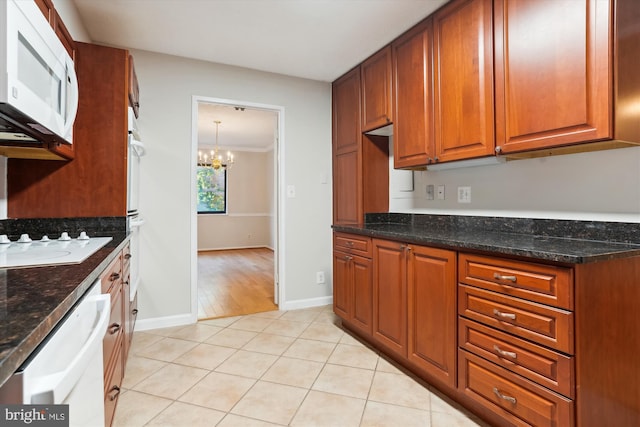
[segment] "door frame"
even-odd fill
[[[190,318],[193,323],[198,322],[198,293],[197,284],[198,280],[197,261],[197,171],[196,167],[198,152],[198,106],[199,102],[271,111],[276,113],[276,136],[274,142],[274,203],[276,219],[275,223],[274,254],[274,302],[280,307],[285,300],[285,278],[284,273],[285,258],[284,254],[285,212],[284,202],[286,198],[282,195],[284,179],[284,107],[275,105],[193,95],[192,100],[192,134],[190,163],[191,177],[190,181],[191,185],[190,194],[191,204],[190,227],[190,275],[191,307]]]

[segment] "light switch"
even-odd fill
[[[328,180],[328,176],[326,172],[322,172],[320,175],[320,183],[323,184],[327,184]]]
[[[296,196],[296,189],[294,185],[288,185],[287,188],[287,197],[290,198],[295,198]]]

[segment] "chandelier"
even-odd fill
[[[218,136],[219,126],[222,121],[216,120],[214,122],[216,126],[215,143],[214,151],[212,149],[209,156],[206,152],[203,155],[202,151],[198,151],[198,166],[203,167],[210,167],[215,170],[219,170],[220,168],[224,168],[229,169],[234,162],[234,158],[233,154],[229,151],[227,151],[226,157],[224,160],[221,154],[219,154]]]

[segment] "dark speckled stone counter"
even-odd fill
[[[70,264],[29,268],[0,269],[0,384],[3,384],[38,346],[57,324],[79,300],[127,243],[129,238],[124,229],[116,227],[120,230],[112,230],[108,232],[99,232],[88,228],[90,235],[112,236],[114,239],[80,264]],[[29,228],[21,228],[20,232],[30,232],[35,236],[36,232]],[[118,224],[125,226],[124,222]]]
[[[578,264],[640,255],[640,223],[621,223],[515,218],[507,218],[436,215],[390,214],[368,214],[364,226],[333,226],[333,230],[424,245],[451,249],[480,251],[563,263]]]

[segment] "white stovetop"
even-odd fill
[[[83,240],[73,239],[65,241],[53,240],[47,242],[35,241],[28,243],[23,243],[13,242],[6,244],[0,244],[0,268],[23,267],[79,263],[83,261],[112,240],[112,237],[94,237],[87,240]]]

